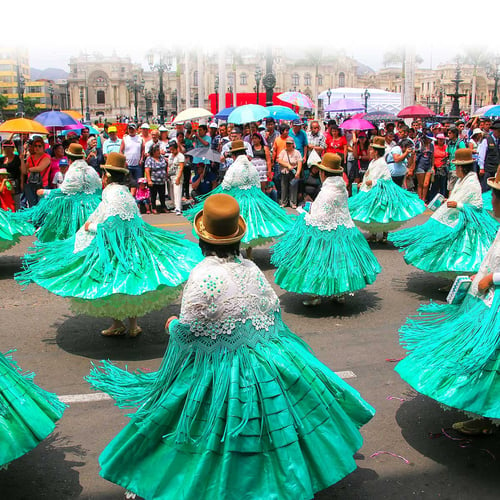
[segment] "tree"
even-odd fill
[[[403,48],[399,50],[392,52],[388,52],[384,53],[383,58],[383,66],[386,67],[392,65],[402,66],[404,62],[405,58],[405,49]],[[420,64],[423,62],[423,58],[417,54],[415,57],[415,64]]]
[[[471,94],[471,106],[470,111],[472,115],[475,111],[476,105],[475,106],[476,95],[477,68],[481,68],[488,69],[491,63],[492,57],[487,51],[486,47],[468,47],[465,51],[463,58],[463,62],[473,66],[473,74]],[[457,56],[457,61],[462,59],[460,56]]]
[[[1,94],[0,95],[0,118],[3,119],[3,112],[4,108],[8,105],[8,99],[5,95]]]
[[[32,119],[39,114],[40,114],[40,111],[36,106],[37,101],[35,99],[28,97],[24,97],[24,114],[26,118]]]

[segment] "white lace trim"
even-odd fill
[[[191,274],[184,290],[179,321],[184,324],[189,324],[191,332],[196,336],[208,336],[214,339],[219,335],[230,335],[238,324],[250,321],[256,330],[268,330],[274,323],[274,315],[279,309],[279,299],[263,274],[253,262],[244,259],[240,256],[223,259],[216,257],[208,257],[195,267]]]
[[[467,203],[479,209],[483,207],[482,198],[481,187],[476,174],[477,173],[471,172],[462,179],[459,179],[455,185],[449,196],[448,201],[455,201],[460,204],[464,204]],[[443,203],[436,211],[432,217],[436,220],[453,228],[458,223],[459,215],[459,208],[448,208],[446,203]]]
[[[111,217],[118,216],[123,220],[130,220],[140,213],[137,205],[135,201],[127,187],[119,184],[110,184],[102,191],[102,201],[86,221],[91,223],[94,227]],[[83,226],[76,232],[74,253],[78,252],[89,246],[95,236],[95,231],[86,231]]]
[[[83,160],[75,160],[69,167],[60,189],[65,194],[69,195],[79,193],[91,194],[102,189],[102,182],[96,171]]]
[[[372,189],[376,184],[379,179],[383,179],[390,180],[392,179],[388,165],[383,157],[371,161],[365,174],[363,178],[363,181],[359,187],[360,191],[368,191]],[[366,181],[372,180],[372,184],[369,186],[366,185]]]
[[[249,189],[252,187],[260,187],[260,179],[259,174],[256,168],[247,157],[243,155],[244,156],[238,156],[236,159],[228,169],[224,177],[222,184],[222,189],[228,190],[234,187],[241,189]]]
[[[333,177],[328,177],[323,184],[321,190],[316,199],[311,206],[310,213],[306,214],[305,219],[306,225],[310,225],[326,231],[331,230],[335,230],[339,225],[350,228],[354,226],[348,207],[348,193],[342,176],[337,176]]]

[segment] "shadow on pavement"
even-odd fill
[[[428,273],[421,271],[417,271],[410,273],[407,277],[400,279],[393,279],[393,287],[400,291],[408,291],[418,296],[421,301],[431,300],[442,302],[446,302],[447,292],[438,290],[441,287],[445,287],[451,283],[451,281],[441,277],[437,276],[432,273]]]
[[[57,333],[55,338],[45,340],[45,342],[55,344],[68,353],[93,359],[104,359],[130,361],[162,358],[168,343],[168,336],[165,331],[165,322],[170,316],[179,314],[179,304],[173,304],[165,308],[147,314],[138,320],[144,332],[136,338],[129,338],[128,335],[117,337],[103,337],[100,332],[110,326],[111,320],[106,318],[99,318],[81,315],[67,317],[62,323],[55,325]]]
[[[320,305],[312,307],[304,306],[302,302],[309,296],[288,292],[280,295],[280,302],[283,310],[290,314],[314,318],[329,317],[347,317],[354,316],[367,311],[379,309],[379,303],[381,300],[376,293],[364,289],[354,293],[354,296],[346,296],[345,303],[338,303],[331,299],[325,298]]]
[[[451,429],[453,422],[465,420],[469,417],[457,410],[448,411],[443,408],[435,401],[418,393],[413,399],[403,402],[396,413],[396,420],[401,429],[402,436],[409,445],[423,455],[449,468],[450,472],[461,475],[466,474],[472,484],[499,488],[498,467],[497,458],[500,458],[500,432],[487,436],[476,436],[466,437]],[[443,428],[449,438],[442,433]],[[475,498],[484,498],[478,494]]]
[[[2,499],[30,500],[37,499],[65,500],[71,498],[77,498],[82,491],[79,479],[79,472],[75,469],[83,466],[84,462],[65,460],[67,454],[79,457],[85,456],[85,451],[79,446],[68,446],[62,438],[56,432],[43,441],[33,450],[16,460],[10,463],[7,470],[0,471],[0,490]]]
[[[2,256],[0,253],[0,280],[8,279],[12,279],[15,273],[20,272],[22,268],[21,258],[17,256]]]

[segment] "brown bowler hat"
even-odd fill
[[[343,174],[343,169],[341,163],[341,158],[338,154],[330,153],[325,153],[320,163],[314,164],[320,169],[330,173],[337,174]]]
[[[202,210],[195,216],[194,227],[196,233],[200,239],[206,242],[217,245],[225,245],[235,243],[242,239],[246,231],[246,224],[240,213],[238,202],[232,196],[225,194],[215,194],[208,197],[205,202]]]
[[[496,190],[500,190],[500,165],[497,170],[496,175],[495,177],[491,177],[487,179],[487,185]]]
[[[373,148],[384,149],[385,149],[386,145],[384,137],[380,136],[374,136],[370,144]]]
[[[230,148],[229,153],[231,153],[239,151],[246,151],[246,147],[245,146],[244,141],[240,140],[236,140],[231,142],[231,150]]]
[[[464,148],[462,149],[457,149],[455,155],[453,162],[456,165],[464,165],[473,164],[474,160],[472,156],[472,150],[468,148]]]
[[[85,156],[85,152],[83,148],[80,144],[76,143],[73,143],[69,145],[68,149],[65,150],[65,154],[69,157],[73,159],[83,159]]]
[[[126,163],[126,159],[125,155],[115,152],[113,152],[108,155],[107,159],[106,164],[101,167],[106,171],[115,171],[120,172],[125,174],[129,173]]]

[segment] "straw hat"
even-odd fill
[[[236,140],[231,142],[231,150],[230,148],[229,153],[231,153],[239,151],[246,151],[246,147],[245,146],[244,141],[240,140]]]
[[[207,198],[201,211],[195,216],[194,225],[194,229],[199,238],[205,242],[217,245],[226,245],[238,242],[242,239],[246,231],[246,224],[240,213],[238,202],[232,196],[225,194],[213,194]]]
[[[101,167],[106,171],[113,171],[120,172],[126,174],[130,173],[126,165],[126,156],[116,152],[113,152],[108,155],[107,159],[106,164]]]
[[[466,165],[473,164],[474,160],[472,156],[472,150],[468,148],[463,148],[465,149],[457,149],[455,154],[455,158],[452,162],[456,165]]]
[[[72,159],[83,159],[85,156],[85,152],[82,146],[78,143],[73,143],[69,145],[68,149],[65,150],[65,154]]]
[[[370,144],[373,148],[384,149],[385,151],[386,145],[384,137],[380,136],[374,136]]]
[[[314,164],[320,169],[330,173],[337,174],[343,174],[343,169],[341,163],[341,158],[338,154],[330,153],[326,153],[322,158],[321,162]]]
[[[496,190],[500,190],[500,165],[499,168],[497,170],[496,175],[495,177],[491,177],[487,179],[487,185]]]

